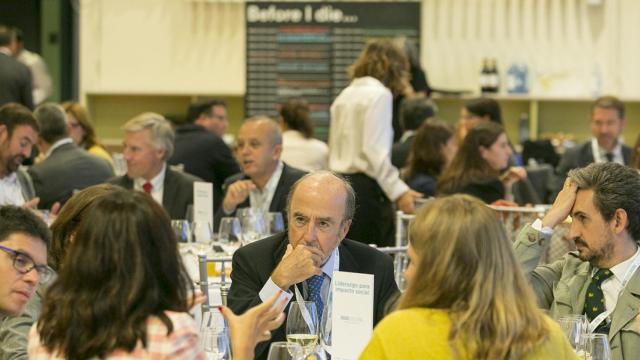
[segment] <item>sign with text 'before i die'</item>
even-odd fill
[[[405,37],[419,48],[420,26],[420,2],[414,2],[265,2],[246,3],[246,47],[247,61],[245,111],[246,116],[267,115],[277,119],[279,104],[292,97],[302,97],[309,102],[312,119],[315,125],[316,137],[326,140],[329,127],[329,107],[335,98],[349,83],[348,68],[356,59],[366,42],[373,38],[392,38]]]

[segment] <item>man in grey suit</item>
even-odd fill
[[[43,160],[31,167],[28,171],[32,178],[36,194],[40,199],[40,207],[49,208],[57,202],[63,205],[75,192],[90,186],[102,183],[113,176],[112,169],[106,161],[91,154],[74,144],[68,133],[65,111],[60,105],[53,103],[48,103],[40,106],[34,111],[34,116],[38,122],[40,129],[38,144],[41,152],[45,156]]]
[[[640,251],[637,246],[640,235],[640,174],[635,170],[613,162],[591,164],[587,167],[570,171],[563,187],[552,207],[544,217],[525,227],[514,244],[514,250],[518,259],[529,278],[530,283],[542,308],[549,309],[552,317],[574,314],[585,314],[590,322],[590,330],[608,335],[613,360],[635,359],[640,352],[640,270]],[[538,265],[541,253],[553,231],[553,227],[563,221],[569,214],[573,217],[569,237],[576,243],[577,251],[570,252],[556,262],[545,265]]]
[[[557,178],[555,189],[557,192],[561,189],[568,172],[572,169],[586,166],[592,163],[607,162],[614,162],[625,165],[629,165],[631,161],[632,149],[622,143],[620,136],[626,123],[624,104],[618,98],[611,96],[604,96],[597,99],[591,107],[591,121],[590,125],[592,134],[592,138],[583,144],[567,150],[561,159],[556,170]]]
[[[15,103],[11,103],[0,107],[0,205],[12,205],[36,207],[38,200],[35,196],[35,192],[31,178],[26,171],[19,168],[23,160],[31,155],[33,145],[37,142],[39,127],[30,110],[22,105]]]
[[[172,219],[185,219],[187,214],[187,207],[193,203],[193,183],[201,180],[194,176],[173,170],[168,167],[166,161],[172,154],[174,149],[174,132],[169,122],[161,115],[149,112],[141,114],[131,119],[124,125],[125,135],[123,143],[123,157],[127,164],[127,174],[120,177],[113,178],[108,182],[127,188],[146,192],[162,205]]]
[[[10,47],[12,44],[14,36],[13,30],[6,26],[0,24],[0,106],[4,104],[14,102],[19,103],[33,110],[32,85],[32,80],[29,68],[14,58]]]

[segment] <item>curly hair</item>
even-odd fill
[[[378,39],[369,41],[360,54],[358,58],[350,68],[349,72],[352,79],[369,76],[377,79],[395,95],[402,93],[408,87],[409,73],[408,74],[409,64],[403,50],[398,47],[392,40],[384,39]]]

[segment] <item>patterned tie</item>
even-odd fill
[[[604,281],[614,274],[608,269],[599,269],[594,275],[591,282],[588,287],[584,309],[589,321],[591,321],[597,317],[601,313],[605,311],[605,304],[604,295],[601,286]]]
[[[316,305],[318,315],[321,315],[323,311],[323,301],[321,295],[321,290],[324,277],[323,275],[315,275],[308,279],[307,282],[309,293],[309,299],[307,300],[313,301]]]
[[[607,158],[608,162],[613,162],[614,158],[614,154],[612,153],[606,153],[605,156]]]
[[[144,192],[150,195],[151,195],[151,191],[153,187],[151,183],[149,182],[145,182],[142,187],[143,187]]]

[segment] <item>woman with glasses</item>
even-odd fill
[[[188,313],[189,306],[193,301],[193,286],[181,261],[176,240],[166,213],[153,199],[144,193],[124,190],[116,190],[93,202],[80,222],[60,267],[57,280],[48,289],[40,319],[31,332],[29,342],[29,357],[38,358],[60,357],[69,359],[108,358],[162,358],[183,359],[204,358],[198,347],[198,336],[195,322]]]
[[[408,287],[400,300],[398,310],[390,314],[377,325],[372,338],[361,356],[361,360],[377,359],[578,359],[558,326],[538,308],[531,290],[516,260],[502,225],[493,211],[480,201],[467,195],[454,195],[429,202],[419,209],[409,231],[408,255],[410,262],[405,272]]]

